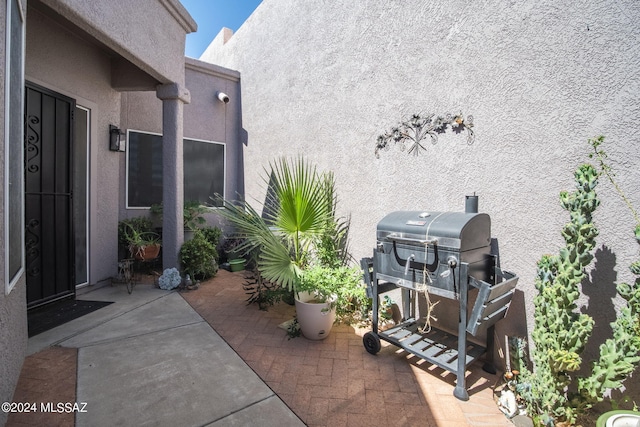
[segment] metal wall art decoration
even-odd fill
[[[450,125],[454,133],[460,133],[466,130],[467,134],[467,142],[469,145],[473,144],[475,136],[473,130],[473,116],[464,117],[461,113],[456,115],[450,114],[443,116],[437,116],[434,114],[425,115],[415,114],[409,119],[402,122],[397,126],[377,137],[375,152],[376,157],[379,158],[381,150],[389,150],[391,143],[399,145],[401,151],[406,151],[410,154],[419,155],[421,151],[426,151],[427,147],[425,140],[428,135],[432,144],[437,143],[438,135],[445,132]]]

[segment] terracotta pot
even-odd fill
[[[139,247],[133,247],[133,254],[136,259],[145,261],[155,259],[158,257],[160,250],[161,246],[159,243],[154,245],[148,245],[141,248]]]

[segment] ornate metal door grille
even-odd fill
[[[72,141],[73,115],[75,108],[74,100],[28,82],[25,93],[25,198],[27,302],[29,308],[54,300],[75,294],[72,192]]]

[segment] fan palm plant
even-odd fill
[[[348,221],[336,219],[335,181],[332,173],[320,173],[311,165],[302,158],[289,162],[284,158],[271,163],[268,177],[265,181],[269,188],[264,216],[259,215],[255,209],[245,201],[225,203],[225,209],[220,210],[220,214],[232,223],[237,231],[237,236],[246,239],[242,249],[245,253],[257,250],[257,268],[265,279],[294,291],[305,269],[312,261],[334,267],[346,258],[346,250],[345,246],[348,226]]]

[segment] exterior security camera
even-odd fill
[[[222,92],[217,92],[217,98],[222,102],[226,104],[227,103],[229,103],[230,99],[228,95]]]

